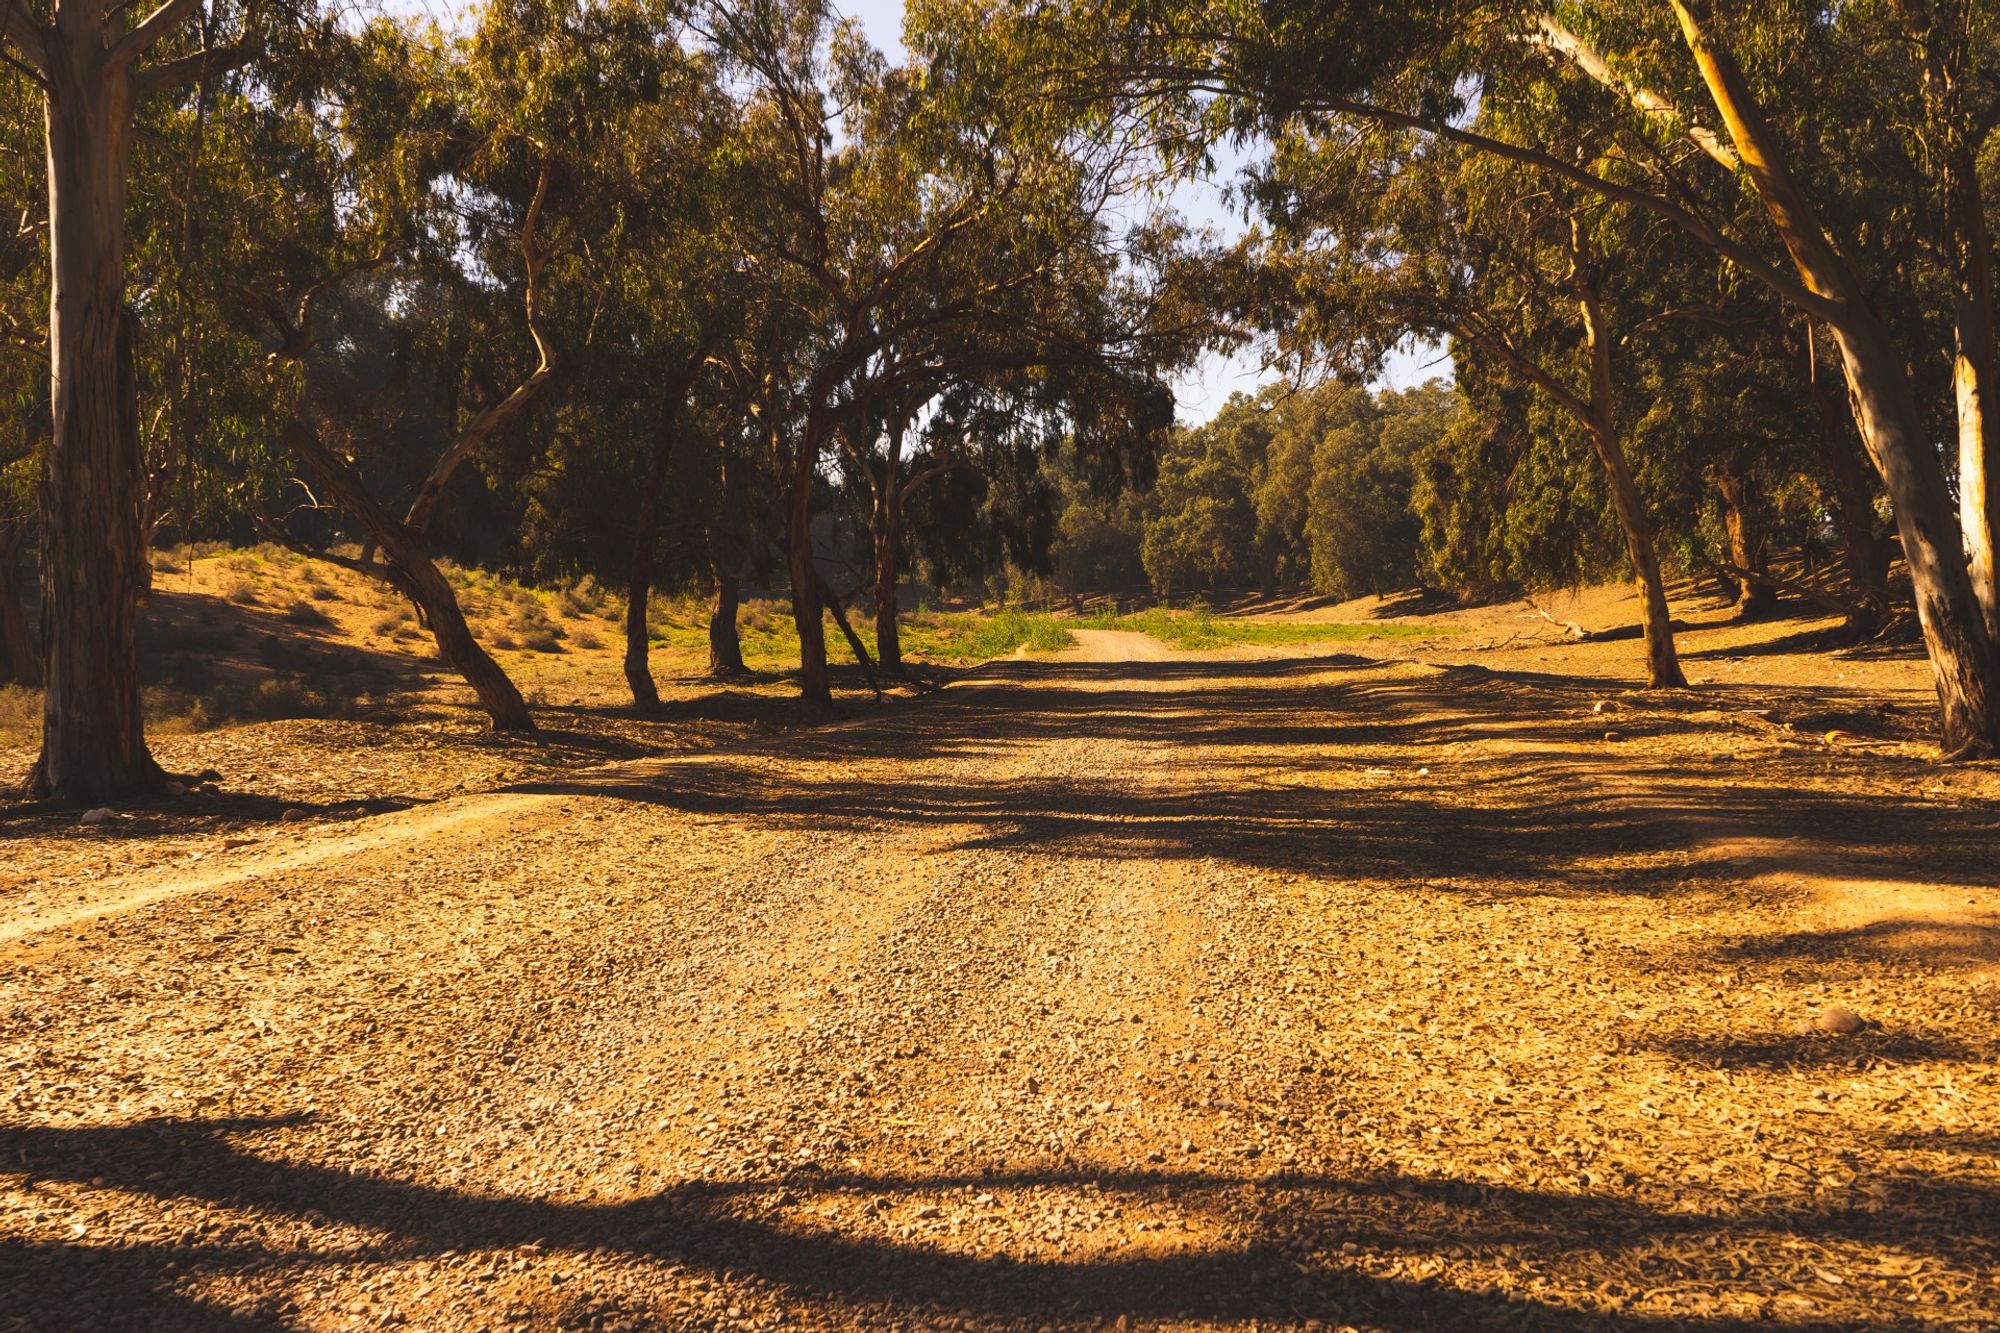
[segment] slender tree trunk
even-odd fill
[[[648,616],[653,574],[653,554],[657,524],[658,498],[650,487],[641,499],[627,579],[627,599],[624,626],[626,641],[622,668],[636,708],[648,711],[659,709],[660,698],[649,668],[650,629]]]
[[[1752,484],[1741,459],[1731,456],[1717,469],[1716,480],[1722,504],[1731,562],[1734,568],[1756,574],[1767,574],[1766,550],[1755,506]],[[1769,585],[1750,578],[1736,577],[1738,615],[1743,619],[1752,620],[1768,616],[1775,608],[1776,594]]]
[[[800,644],[800,686],[802,699],[811,708],[831,707],[822,604],[811,532],[811,499],[818,455],[816,421],[808,421],[793,462],[788,510],[788,567],[793,614]]]
[[[875,668],[864,643],[852,627],[841,600],[822,579],[820,586],[820,594],[824,604],[831,612],[837,625],[878,700],[883,693]]]
[[[34,687],[41,684],[40,663],[30,637],[21,569],[22,557],[22,526],[17,522],[0,520],[0,685],[13,684]]]
[[[877,492],[875,511],[875,610],[877,654],[884,673],[900,673],[903,669],[897,596],[901,534],[901,488],[900,455],[904,428],[899,410],[892,424],[883,480]]]
[[[740,579],[718,559],[713,568],[715,587],[714,607],[708,624],[709,656],[708,674],[713,677],[739,677],[749,674],[743,659],[737,620],[740,603]]]
[[[1642,625],[1646,650],[1648,688],[1684,688],[1686,684],[1674,642],[1670,611],[1650,526],[1616,427],[1611,335],[1594,283],[1586,277],[1580,304],[1591,368],[1591,390],[1588,431],[1607,476],[1614,508],[1634,572],[1642,607]],[[1575,242],[1581,259],[1583,248],[1579,222]]]
[[[1940,705],[1942,750],[1949,756],[1985,756],[2000,751],[2000,662],[1967,568],[1960,527],[1939,458],[1924,429],[1887,329],[1873,312],[1857,279],[1833,246],[1778,151],[1778,144],[1733,57],[1684,0],[1672,0],[1687,44],[1771,220],[1807,287],[1821,300],[1823,316],[1839,348],[1856,426],[1892,500]]]
[[[137,611],[150,579],[142,538],[146,483],[138,431],[132,321],[125,302],[125,213],[132,88],[129,66],[108,60],[94,12],[46,29],[48,90],[46,104],[52,282],[50,338],[53,434],[46,452],[42,504],[43,651],[46,677],[43,748],[28,785],[31,794],[68,803],[96,803],[156,789],[167,780],[145,745],[138,674]]]
[[[409,597],[432,634],[441,658],[468,683],[496,730],[529,732],[537,729],[524,699],[507,674],[473,637],[449,581],[439,571],[408,526],[393,518],[377,504],[350,467],[319,440],[305,423],[295,423],[288,433],[293,449],[329,495],[362,525],[381,556],[383,577]]]

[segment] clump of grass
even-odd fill
[[[284,608],[284,618],[290,623],[304,627],[316,629],[328,629],[334,627],[334,621],[313,602],[302,598],[295,598]]]
[[[573,646],[579,649],[589,651],[601,649],[604,645],[603,640],[593,630],[586,626],[576,629],[570,636],[570,641]]]
[[[238,605],[255,605],[259,600],[259,590],[254,579],[247,576],[240,576],[231,580],[224,590],[224,595],[227,600]]]
[[[148,559],[153,572],[163,574],[178,574],[186,571],[186,563],[180,551],[167,549],[151,549],[148,554]]]
[[[601,614],[607,599],[604,591],[591,576],[586,575],[581,579],[558,593],[556,597],[556,607],[560,614],[572,618],[579,618]]]
[[[370,628],[375,635],[389,637],[401,637],[402,632],[413,624],[413,616],[407,607],[399,604],[388,610],[371,623]]]
[[[506,631],[517,640],[521,647],[529,651],[553,653],[562,651],[561,642],[566,633],[548,616],[546,609],[531,593],[524,600],[518,601],[506,624]]]
[[[315,601],[330,602],[342,600],[340,592],[330,584],[321,583],[310,587],[309,596]]]

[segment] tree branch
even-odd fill
[[[422,534],[448,480],[460,464],[537,394],[550,376],[553,366],[551,350],[539,322],[541,254],[535,237],[552,176],[552,166],[545,160],[521,228],[520,247],[526,274],[525,309],[527,326],[538,353],[538,364],[508,395],[478,413],[445,449],[420,488],[404,520],[405,527]]]
[[[1740,156],[1719,136],[1685,115],[1673,101],[1616,73],[1602,54],[1549,13],[1539,19],[1539,33],[1530,40],[1563,56],[1588,77],[1628,102],[1640,115],[1686,137],[1724,169],[1734,174],[1743,166]]]
[[[0,0],[0,33],[15,47],[31,76],[39,83],[45,82],[47,66],[46,28],[35,19],[24,0]]]
[[[199,8],[200,0],[164,0],[161,4],[114,43],[108,53],[108,59],[114,64],[128,63],[149,50],[180,23]]]

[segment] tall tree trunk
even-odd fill
[[[740,603],[740,579],[719,559],[713,567],[715,586],[715,600],[708,626],[709,656],[708,674],[713,677],[739,677],[749,674],[743,659],[737,620]]]
[[[793,464],[788,505],[788,566],[793,613],[800,645],[800,687],[802,700],[811,708],[831,707],[823,613],[811,531],[811,500],[818,456],[816,422],[808,421]]]
[[[1573,219],[1573,242],[1578,252],[1584,286],[1579,302],[1590,360],[1591,385],[1588,430],[1608,480],[1615,512],[1624,538],[1640,596],[1649,688],[1681,688],[1687,686],[1674,643],[1671,616],[1652,533],[1616,427],[1615,387],[1612,369],[1612,340],[1603,307],[1585,259],[1580,220]]]
[[[52,283],[50,338],[53,432],[45,457],[42,505],[43,648],[46,677],[43,748],[28,785],[31,794],[68,803],[96,803],[157,789],[166,779],[145,745],[138,674],[137,611],[149,580],[142,535],[146,485],[138,431],[132,324],[125,302],[125,205],[133,91],[129,63],[109,59],[94,8],[65,4],[46,31],[46,107]]]
[[[1672,0],[1689,48],[1771,220],[1807,287],[1820,299],[1821,314],[1838,344],[1857,428],[1892,500],[1940,704],[1942,750],[1949,756],[1984,756],[2000,752],[2000,659],[1967,570],[1960,527],[1940,463],[1910,393],[1889,333],[1870,307],[1858,281],[1832,245],[1812,208],[1783,163],[1777,142],[1733,58],[1683,0]]]
[[[322,443],[308,426],[295,422],[288,433],[292,447],[328,494],[365,528],[383,563],[374,571],[409,597],[429,630],[444,661],[468,683],[496,730],[530,732],[537,729],[524,699],[504,670],[473,637],[449,581],[435,566],[412,531],[381,508],[349,466]]]
[[[883,672],[900,673],[903,669],[897,596],[901,534],[901,478],[900,459],[904,426],[899,408],[891,422],[884,476],[876,495],[874,532],[876,563],[874,589],[877,654]]]
[[[1722,505],[1731,563],[1735,569],[1753,574],[1767,574],[1766,550],[1757,513],[1751,480],[1742,459],[1731,456],[1717,469],[1716,480]],[[1742,619],[1753,620],[1768,616],[1775,608],[1776,592],[1767,584],[1751,578],[1736,577],[1738,614]]]
[[[0,519],[0,685],[13,684],[34,687],[41,684],[40,664],[30,636],[21,571],[23,527],[19,522]]]
[[[1923,53],[1926,130],[1936,156],[1946,246],[1953,287],[1954,345],[1953,381],[1958,433],[1960,524],[1973,592],[1980,602],[1988,639],[2000,647],[2000,582],[1996,582],[1996,547],[2000,542],[2000,398],[2000,346],[1996,345],[1992,240],[1981,193],[1977,142],[1969,126],[1964,84],[1967,61],[1976,57],[1968,30],[1968,5],[1954,3],[1925,6],[1910,36]]]

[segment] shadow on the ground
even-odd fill
[[[767,757],[724,749],[691,761],[569,775],[519,785],[515,790],[638,801],[701,814],[750,817],[775,827],[927,825],[952,828],[956,847],[1042,855],[1201,860],[1435,886],[1462,882],[1482,896],[1528,893],[1660,893],[1728,877],[1818,869],[1830,855],[1850,874],[1990,888],[1992,847],[2000,844],[2000,807],[1841,790],[1824,782],[1828,764],[1890,762],[1804,746],[1724,771],[1695,745],[1681,758],[1628,749],[1625,740],[1741,726],[1760,740],[1788,735],[1746,711],[1769,702],[1769,691],[1721,687],[1646,697],[1606,717],[1591,708],[1613,690],[1557,675],[1464,668],[1388,677],[1369,658],[1340,655],[1245,662],[990,663],[925,707],[892,707],[861,715],[865,724],[791,734]],[[993,760],[1034,745],[1136,742],[1154,763],[1143,781],[1106,782],[1063,772],[1004,778],[977,762],[890,778],[855,770],[870,761]],[[1790,709],[1814,717],[1861,711],[1839,690],[1790,691]],[[1723,832],[1748,841],[1723,866],[1690,872],[1690,855]],[[1452,748],[1462,741],[1505,741],[1505,754],[1463,759]],[[1201,769],[1176,770],[1170,758],[1178,747],[1202,747]],[[1846,940],[1849,953],[1892,941]],[[1900,716],[1873,714],[1881,728],[1903,725]]]
[[[1876,1241],[1971,1272],[1991,1271],[2000,1201],[1986,1185],[1940,1176],[1895,1175],[1868,1182],[1866,1204],[1766,1203],[1723,1214],[1657,1207],[1635,1198],[1403,1176],[1274,1175],[1077,1169],[930,1177],[818,1176],[780,1181],[694,1182],[626,1203],[595,1205],[474,1193],[259,1155],[235,1137],[281,1152],[302,1117],[256,1121],[152,1121],[116,1128],[0,1127],[0,1162],[31,1180],[86,1184],[233,1213],[172,1242],[85,1236],[0,1242],[0,1282],[21,1296],[10,1313],[31,1327],[238,1330],[292,1327],[276,1314],[244,1314],[190,1294],[191,1277],[299,1278],[301,1269],[413,1262],[525,1245],[599,1264],[661,1261],[763,1286],[786,1300],[838,1303],[895,1318],[1067,1321],[1321,1321],[1397,1330],[1516,1328],[1559,1330],[1751,1329],[1761,1322],[1721,1316],[1666,1318],[1581,1309],[1521,1292],[1470,1289],[1340,1259],[1341,1252],[1414,1261],[1471,1250],[1504,1255],[1517,1271],[1549,1271],[1570,1263],[1587,1273],[1606,1259],[1670,1256],[1675,1281],[1755,1295],[1770,1287],[1739,1267],[1746,1246]],[[1231,1240],[1061,1259],[982,1254],[893,1239],[886,1225],[828,1228],[812,1216],[815,1201],[869,1199],[884,1216],[943,1195],[1076,1188],[1130,1207],[1210,1216]]]

